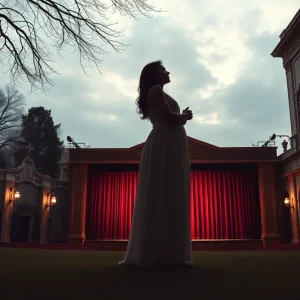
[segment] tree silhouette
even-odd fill
[[[13,148],[20,138],[20,130],[22,118],[22,114],[24,113],[24,107],[25,103],[23,95],[17,90],[12,86],[7,86],[3,89],[0,89],[0,151],[4,148]]]
[[[60,141],[58,134],[60,128],[60,124],[56,125],[55,126],[51,114],[51,110],[47,110],[43,107],[33,107],[28,110],[28,114],[23,116],[21,136],[23,141],[19,145],[19,147],[15,153],[16,163],[18,166],[28,153],[27,148],[30,144],[33,148],[31,156],[35,163],[37,170],[42,173],[55,177],[59,175],[58,162],[60,160],[63,147],[63,141]]]
[[[137,19],[139,15],[149,16],[149,13],[155,11],[154,7],[145,0],[106,0],[106,4],[101,0],[1,0],[0,5],[0,40],[1,60],[2,64],[8,63],[8,69],[13,81],[27,80],[33,88],[44,88],[52,83],[49,76],[53,72],[58,73],[51,65],[49,46],[60,51],[68,45],[78,51],[80,63],[83,69],[85,61],[99,69],[101,61],[99,55],[107,53],[106,47],[116,51],[121,51],[125,45],[117,40],[124,32],[116,28],[117,23],[109,23],[109,17],[117,12],[121,15]]]

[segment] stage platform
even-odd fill
[[[263,248],[263,244],[262,240],[232,239],[211,239],[209,240],[192,240],[192,247],[193,251],[205,251],[218,250],[222,251],[231,250],[229,251],[238,250],[258,250]],[[107,251],[125,251],[127,246],[128,240],[85,240],[84,246],[91,249]]]
[[[261,240],[193,240],[192,243],[193,251],[300,251],[300,244],[280,244],[272,245],[264,248]],[[86,241],[84,246],[75,245],[67,244],[45,244],[37,243],[15,242],[0,242],[0,247],[19,248],[37,249],[54,250],[75,250],[98,251],[125,251],[127,244],[128,240],[96,240],[92,241]]]

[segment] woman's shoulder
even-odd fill
[[[159,85],[153,85],[149,90],[149,94],[160,94],[164,93],[162,87]]]
[[[148,96],[154,97],[157,98],[157,96],[164,96],[165,98],[169,98],[174,99],[171,96],[164,92],[163,88],[159,85],[155,85],[153,86],[149,89]]]

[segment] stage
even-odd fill
[[[263,240],[245,239],[213,239],[211,240],[192,240],[192,251],[206,251],[217,250],[222,251],[254,250],[258,250],[263,248]],[[84,247],[92,249],[100,250],[105,251],[125,251],[127,246],[128,240],[85,240]]]
[[[194,251],[203,250],[257,250],[280,243],[279,224],[281,205],[280,196],[276,174],[277,158],[276,150],[270,147],[260,148],[251,147],[235,148],[219,147],[188,137],[189,150],[191,166],[190,187],[191,237]],[[69,189],[70,209],[68,245],[101,250],[115,250],[122,251],[126,250],[131,228],[137,188],[139,163],[144,143],[129,148],[107,149],[70,149],[69,172]]]
[[[194,240],[192,243],[193,251],[300,251],[300,244],[275,244],[268,246],[263,246],[263,240]],[[56,250],[70,250],[101,251],[125,251],[127,243],[127,240],[91,240],[86,242],[83,246],[66,244],[54,244],[32,243],[4,242],[0,242],[0,247],[15,248],[33,249]]]

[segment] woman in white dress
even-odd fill
[[[141,119],[149,119],[154,126],[146,141],[141,155],[138,180],[138,184],[133,217],[132,227],[125,257],[121,264],[151,267],[159,265],[174,266],[188,265],[192,263],[190,227],[190,164],[186,132],[183,125],[193,117],[192,111],[187,108],[181,113],[178,103],[163,91],[164,85],[170,82],[169,74],[160,61],[156,61],[145,66],[140,76],[139,95],[137,99],[138,112],[142,115]]]

